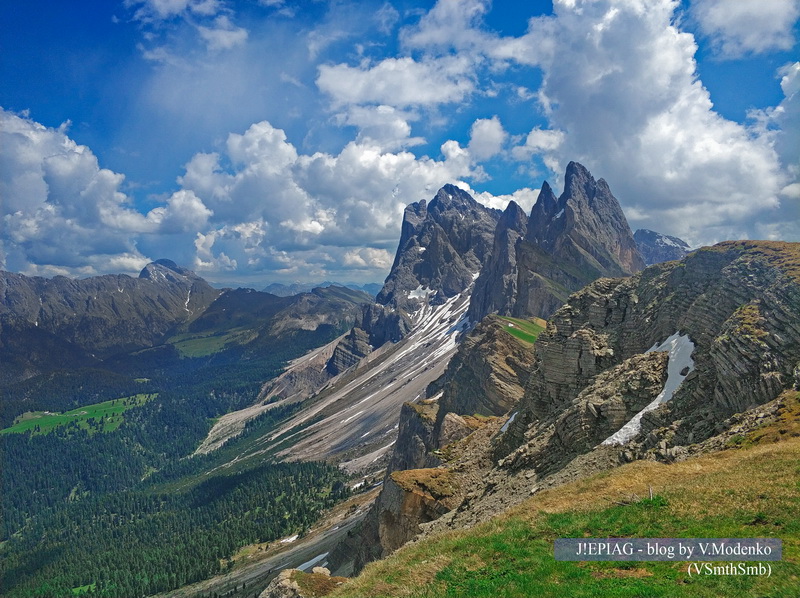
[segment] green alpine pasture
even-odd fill
[[[86,430],[90,433],[97,432],[110,432],[116,430],[124,420],[123,413],[132,408],[140,406],[155,398],[158,394],[139,394],[85,406],[62,413],[54,413],[46,411],[28,412],[17,417],[13,425],[0,431],[0,434],[10,434],[30,432],[34,435],[46,434],[59,427],[72,426]]]
[[[544,320],[528,320],[502,316],[499,318],[505,322],[504,329],[516,338],[528,344],[533,344],[536,340],[539,334],[545,329]]]

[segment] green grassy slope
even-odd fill
[[[669,465],[648,461],[635,462],[594,477],[540,493],[519,506],[478,527],[440,535],[405,547],[386,560],[370,564],[362,574],[331,595],[341,597],[539,597],[654,597],[675,598],[757,597],[794,598],[800,594],[800,402],[796,392],[779,422],[731,443],[729,450]],[[772,563],[772,576],[688,575],[688,563],[652,562],[556,562],[553,557],[553,541],[560,537],[777,537],[783,540],[783,561]],[[651,487],[656,495],[649,499]]]
[[[545,321],[537,318],[528,320],[503,316],[499,318],[507,323],[504,326],[505,330],[518,339],[526,343],[530,344],[534,343],[539,334],[544,330],[546,323]]]

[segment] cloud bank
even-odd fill
[[[743,123],[721,117],[700,77],[696,60],[699,42],[706,39],[720,61],[791,49],[800,10],[796,1],[750,2],[694,1],[686,14],[677,0],[554,0],[552,14],[532,17],[520,36],[501,35],[486,25],[492,4],[479,0],[443,0],[412,21],[388,3],[380,4],[355,28],[381,37],[369,45],[346,28],[358,6],[338,2],[315,27],[290,37],[274,23],[262,30],[233,10],[234,5],[213,0],[128,0],[126,4],[151,41],[141,49],[155,71],[144,91],[149,103],[192,135],[212,121],[219,124],[238,101],[246,114],[273,114],[248,120],[209,142],[210,150],[185,153],[183,170],[169,190],[143,200],[121,174],[102,167],[93,151],[70,138],[69,127],[47,128],[25,114],[0,111],[0,191],[4,198],[1,267],[33,274],[85,275],[117,271],[134,272],[150,259],[169,257],[196,269],[212,280],[261,283],[271,279],[376,281],[386,275],[397,241],[404,206],[432,195],[445,183],[458,183],[486,205],[502,209],[512,198],[529,211],[544,173],[556,189],[568,160],[578,160],[609,183],[634,227],[646,227],[682,237],[695,246],[732,238],[800,239],[800,107],[800,62],[787,62],[774,73],[784,95],[776,105],[751,110]],[[263,0],[255,5],[282,19],[296,18],[298,6]],[[532,181],[515,191],[499,185],[507,174]],[[178,22],[181,36],[170,37],[168,24]],[[275,125],[277,112],[292,126]]]

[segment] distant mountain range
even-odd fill
[[[332,286],[338,286],[360,291],[365,293],[373,298],[379,293],[383,285],[379,283],[368,283],[364,284],[350,283],[343,283],[327,281],[317,283],[301,283],[297,282],[292,284],[272,283],[263,288],[262,291],[283,297],[309,292],[315,288],[324,288]]]
[[[683,258],[690,252],[690,248],[687,243],[677,237],[666,235],[646,229],[639,229],[634,234],[634,238],[647,265],[652,265],[663,262],[677,260]]]

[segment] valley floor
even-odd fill
[[[233,566],[229,572],[173,591],[156,595],[152,598],[192,598],[218,595],[234,598],[250,598],[258,595],[281,570],[289,568],[308,569],[326,564],[324,558],[318,558],[331,551],[349,531],[361,522],[378,493],[378,488],[355,496],[331,510],[302,538],[290,537],[268,544],[247,546],[238,551],[233,558]]]

